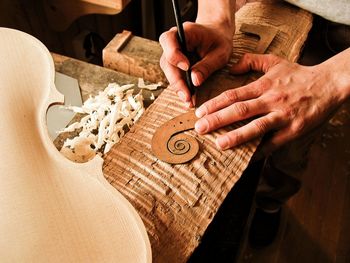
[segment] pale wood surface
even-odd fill
[[[219,151],[215,148],[214,140],[217,134],[222,133],[237,126],[225,128],[209,135],[199,136],[192,131],[188,133],[196,137],[200,143],[200,152],[194,160],[189,163],[180,165],[171,165],[158,160],[153,155],[151,151],[151,140],[156,128],[168,120],[186,111],[184,106],[173,92],[165,90],[124,138],[120,143],[116,145],[106,157],[103,169],[105,175],[109,182],[128,198],[140,214],[145,224],[151,240],[154,262],[185,262],[199,243],[202,235],[228,193],[240,176],[248,164],[258,144],[257,140],[231,150]],[[267,53],[273,53],[284,57],[292,61],[296,61],[312,23],[312,17],[308,12],[286,5],[247,4],[236,15],[238,29],[242,23],[266,25],[279,28],[279,32],[269,49]],[[200,90],[205,90],[207,99],[242,81],[242,77],[232,77],[224,69],[213,76]],[[233,42],[235,49],[234,59],[240,57],[243,53],[254,50],[258,39],[238,32],[235,36]]]
[[[151,249],[145,228],[137,213],[127,200],[104,179],[102,172],[102,158],[96,158],[88,164],[78,164],[68,161],[56,150],[49,137],[45,123],[47,107],[52,103],[64,100],[54,87],[54,66],[50,53],[38,40],[24,33],[0,27],[0,98],[1,118],[0,127],[1,131],[0,142],[1,146],[0,179],[0,215],[0,253],[2,262],[147,262],[151,262]]]

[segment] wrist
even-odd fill
[[[340,101],[343,102],[350,98],[350,48],[349,48],[329,59],[320,65],[331,75],[331,81],[334,85],[337,96]]]
[[[219,0],[215,1],[209,0],[198,0],[198,12],[196,20],[196,23],[208,26],[217,30],[225,36],[233,36],[235,28],[235,16],[234,18],[235,10],[235,1],[227,0]]]

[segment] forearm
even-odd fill
[[[198,12],[196,22],[201,24],[210,25],[214,25],[225,30],[231,30],[232,34],[234,33],[235,19],[234,15],[235,11],[235,6],[236,0],[198,0]]]
[[[341,103],[350,98],[350,48],[349,48],[329,59],[320,65],[325,73],[328,74],[329,78],[334,90],[334,94],[330,94],[336,97]]]

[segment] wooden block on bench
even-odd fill
[[[105,157],[104,173],[108,181],[124,195],[134,206],[140,214],[146,226],[151,242],[154,262],[186,262],[199,243],[204,232],[212,220],[226,196],[235,184],[249,163],[258,144],[259,139],[229,150],[221,151],[216,148],[214,142],[216,135],[223,133],[240,125],[226,127],[208,135],[200,136],[193,131],[188,133],[196,137],[200,143],[200,151],[196,157],[188,163],[177,165],[168,164],[155,158],[151,150],[151,140],[155,131],[161,124],[186,111],[183,103],[179,101],[175,93],[166,89],[148,109],[130,131]],[[278,29],[278,33],[266,53],[276,54],[296,62],[312,23],[312,14],[287,4],[274,4],[252,3],[246,5],[236,13],[236,19],[237,31],[233,39],[234,52],[233,56],[237,58],[246,52],[253,52],[258,41],[255,37],[244,34],[238,31],[242,23],[271,26]],[[210,94],[209,98],[226,89],[231,88],[241,82],[241,77],[236,77],[229,74],[227,69],[223,69],[212,76],[201,88],[201,92]],[[152,74],[157,71],[154,57],[147,63],[148,55],[140,56],[132,51],[132,43],[129,39],[128,52],[125,59],[133,65],[144,65],[146,73],[149,65],[152,69]],[[117,51],[109,48],[110,56],[105,64],[111,65],[123,56],[123,44]],[[130,36],[131,40],[136,37]]]

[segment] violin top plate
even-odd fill
[[[74,163],[66,159],[56,150],[49,137],[46,125],[46,113],[49,105],[63,101],[63,96],[56,91],[54,84],[54,65],[50,54],[42,43],[28,34],[12,29],[0,28],[0,159],[0,212],[0,253],[2,262],[151,262],[151,251],[150,244],[144,224],[134,208],[122,195],[107,182],[102,173],[102,159],[97,157],[88,163],[82,164]]]

